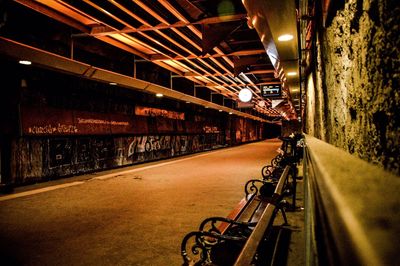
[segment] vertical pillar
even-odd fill
[[[71,37],[71,41],[70,54],[70,59],[72,59],[73,61],[74,57],[74,41],[73,37]]]
[[[170,70],[170,88],[172,91],[173,87],[173,80],[172,73]]]
[[[136,62],[136,57],[134,54],[134,71],[133,76],[136,80],[137,69]]]

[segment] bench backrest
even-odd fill
[[[277,206],[283,194],[284,185],[289,174],[290,166],[286,166],[279,180],[274,193],[272,202],[268,204],[256,226],[252,232],[240,254],[235,263],[235,266],[245,266],[251,265],[253,259],[257,251],[259,245],[265,236],[266,232],[273,222]]]

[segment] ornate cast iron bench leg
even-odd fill
[[[212,247],[224,241],[236,241],[245,242],[248,237],[238,237],[234,236],[222,235],[216,233],[203,231],[193,231],[186,235],[183,240],[181,246],[181,254],[184,260],[184,265],[197,265],[210,264],[212,263],[211,258],[211,251]],[[187,245],[189,240],[194,237],[195,241],[190,248],[191,254],[196,255],[194,256],[199,256],[199,259],[196,261],[189,256],[187,249]]]

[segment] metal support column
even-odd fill
[[[133,61],[134,65],[134,71],[133,76],[136,80],[137,72],[136,57],[134,54],[134,63]]]

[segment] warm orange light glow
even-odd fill
[[[251,19],[253,20],[251,21],[253,26],[255,26],[257,22],[257,16],[255,16]]]
[[[164,64],[165,63],[182,72],[186,72],[189,70],[184,66],[186,65],[184,65],[178,61],[168,60],[164,60]]]
[[[293,39],[293,35],[289,34],[286,34],[282,35],[278,37],[278,41],[285,42],[285,41],[289,41]]]

